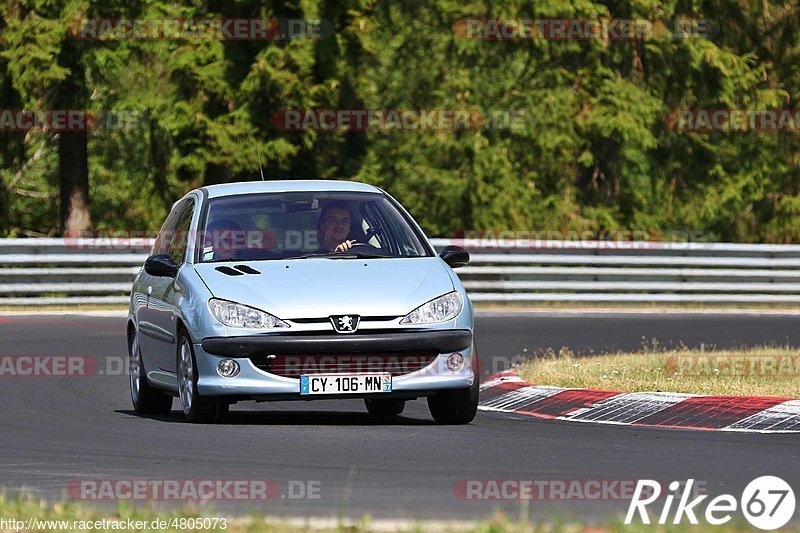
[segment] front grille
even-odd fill
[[[301,324],[330,324],[331,317],[317,317],[315,318],[300,318],[286,319],[290,322]],[[360,316],[361,325],[370,322],[383,322],[403,318],[402,314],[401,316]]]
[[[415,372],[428,366],[435,361],[437,354],[397,354],[375,355],[284,355],[268,356],[251,356],[250,359],[256,367],[264,371],[281,376],[297,378],[302,375],[329,373],[365,373],[370,372],[389,373],[394,376]]]

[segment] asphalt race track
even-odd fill
[[[177,400],[171,417],[145,418],[132,413],[126,374],[82,377],[0,377],[0,485],[13,492],[25,489],[51,499],[63,498],[71,481],[91,479],[166,479],[189,480],[268,479],[277,481],[283,496],[267,502],[227,501],[216,504],[224,510],[258,509],[273,516],[371,515],[378,518],[443,519],[483,518],[495,508],[542,519],[556,513],[602,520],[605,515],[627,508],[627,500],[533,502],[526,510],[517,502],[463,500],[454,489],[461,480],[627,480],[650,478],[664,481],[698,479],[712,496],[728,492],[737,496],[749,481],[763,475],[778,475],[800,490],[800,438],[796,435],[769,435],[631,428],[528,419],[504,414],[481,412],[469,426],[444,427],[433,424],[424,401],[410,402],[402,417],[377,421],[368,416],[360,400],[233,405],[228,424],[211,426],[185,424],[177,414]],[[800,316],[728,314],[480,314],[475,331],[485,373],[501,369],[517,355],[566,346],[579,353],[640,348],[643,338],[664,344],[736,346],[770,344],[800,346]],[[82,355],[96,358],[100,369],[117,368],[104,360],[118,361],[126,355],[124,318],[69,315],[45,316],[0,316],[0,355]],[[289,483],[308,481],[319,490],[319,499],[289,499]]]

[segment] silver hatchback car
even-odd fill
[[[363,398],[369,413],[378,416],[400,415],[407,401],[426,396],[432,417],[441,424],[468,424],[476,414],[478,399],[478,360],[473,339],[473,309],[462,284],[452,269],[468,264],[468,252],[450,245],[438,255],[420,228],[400,204],[379,188],[354,182],[309,180],[234,183],[199,188],[176,202],[159,233],[149,257],[133,283],[128,323],[131,396],[136,413],[167,414],[176,395],[186,419],[192,422],[221,422],[232,404],[240,401],[307,400]]]

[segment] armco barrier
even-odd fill
[[[630,245],[597,241],[540,241],[534,246],[522,241],[484,243],[466,240],[432,239],[437,250],[449,244],[464,245],[472,255],[469,266],[456,270],[474,302],[641,302],[762,303],[800,303],[800,245],[712,243],[634,243]],[[132,280],[147,256],[149,242],[117,240],[82,240],[79,244],[61,239],[0,239],[0,306],[38,306],[84,304],[126,304]]]

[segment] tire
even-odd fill
[[[173,401],[173,397],[151,386],[147,380],[147,376],[142,357],[138,331],[134,329],[129,339],[129,384],[134,411],[138,414],[157,415],[165,415],[171,412]]]
[[[223,421],[229,410],[229,404],[224,398],[203,396],[198,393],[197,387],[198,375],[196,361],[191,341],[186,330],[181,330],[178,338],[177,349],[177,365],[178,395],[185,420],[192,423],[217,423]]]
[[[477,412],[479,392],[479,378],[475,374],[473,385],[466,389],[444,390],[440,391],[433,395],[428,397],[428,404],[431,415],[437,423],[444,425],[467,424],[473,420]]]
[[[399,399],[373,399],[365,398],[364,401],[369,414],[375,416],[395,416],[401,414],[404,409],[406,401]]]

